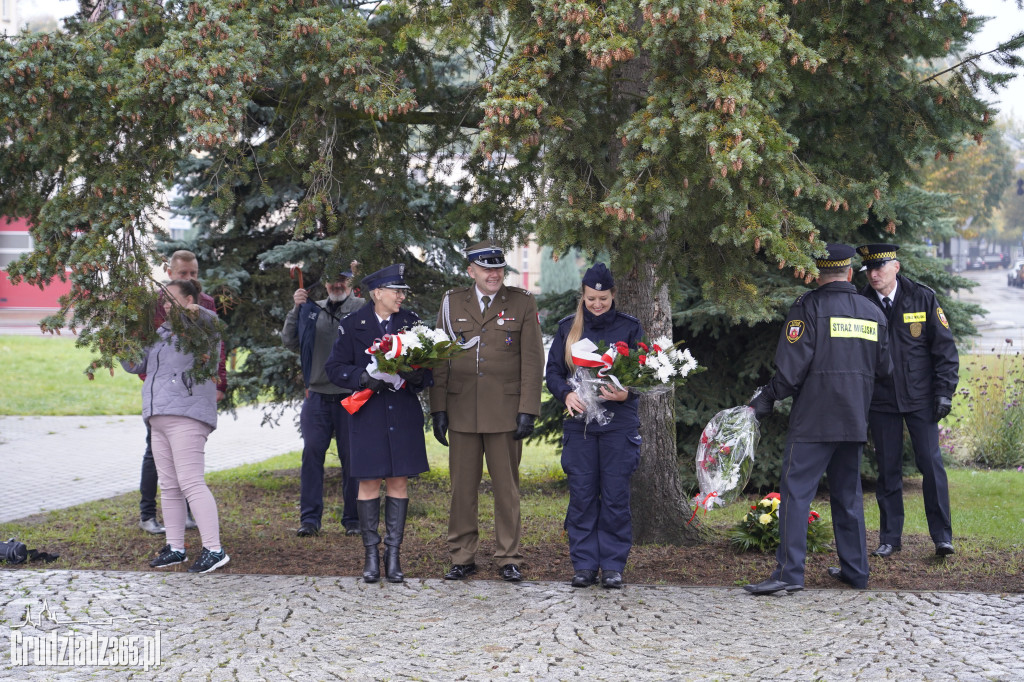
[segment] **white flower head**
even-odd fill
[[[402,349],[402,355],[407,355],[412,349],[421,348],[423,344],[420,340],[419,336],[411,331],[403,331],[396,334],[401,343]]]

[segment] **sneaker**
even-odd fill
[[[215,552],[204,547],[199,558],[187,571],[191,573],[208,573],[228,563],[231,558],[222,550]]]
[[[197,529],[198,527],[191,513],[189,512],[186,517],[185,525],[185,529],[188,530]]]
[[[187,554],[183,551],[172,550],[168,543],[160,551],[159,555],[149,563],[150,567],[157,568],[163,568],[182,563],[187,560]]]
[[[152,534],[161,534],[165,533],[165,527],[158,523],[155,517],[147,519],[140,519],[138,526],[142,530]]]

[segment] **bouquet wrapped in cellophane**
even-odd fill
[[[701,490],[695,497],[695,508],[712,509],[716,504],[724,506],[740,494],[748,481],[753,465],[756,448],[760,437],[758,421],[754,415],[754,409],[746,405],[720,411],[710,420],[702,433],[696,456],[696,476]]]
[[[410,329],[387,335],[375,341],[365,352],[373,357],[366,369],[369,375],[390,384],[393,390],[399,390],[405,382],[398,373],[421,369],[432,369],[455,357],[463,351],[462,347],[448,336],[443,330],[430,328],[424,325],[416,325]],[[351,414],[355,414],[371,396],[373,392],[369,389],[363,389],[342,400],[342,406]]]
[[[603,384],[610,383],[620,390],[643,393],[654,391],[666,391],[684,383],[689,374],[701,370],[688,349],[682,350],[667,337],[661,337],[652,342],[639,341],[636,348],[631,348],[621,340],[609,346],[602,341],[596,344],[588,339],[580,339],[571,346],[571,355],[576,369],[568,382],[587,409],[576,417],[604,425],[611,419],[602,405],[603,400],[598,391]]]

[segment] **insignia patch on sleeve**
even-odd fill
[[[949,329],[948,321],[941,307],[937,307],[936,312],[937,316],[941,323],[945,328]]]
[[[800,320],[791,320],[787,326],[787,339],[790,343],[794,343],[800,339],[804,333],[805,327],[804,322]]]

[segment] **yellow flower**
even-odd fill
[[[766,498],[761,500],[758,504],[762,507],[770,507],[772,506],[772,502],[773,500]]]
[[[772,505],[772,509],[773,511],[777,510],[780,504],[780,500],[776,498],[771,499]]]
[[[772,520],[772,516],[769,514],[761,514],[758,520],[762,525],[766,525],[770,524]]]

